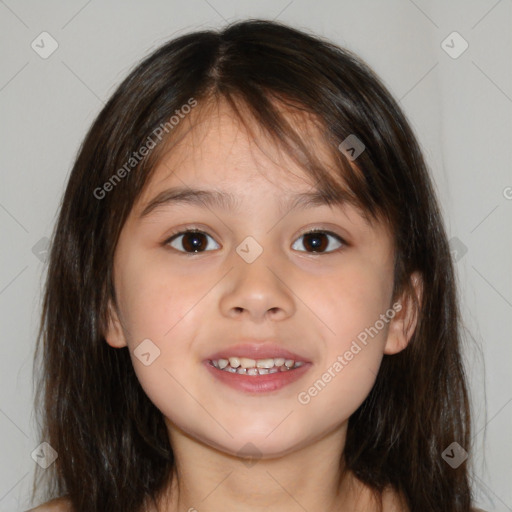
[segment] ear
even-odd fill
[[[406,348],[416,328],[419,311],[422,302],[423,286],[423,281],[419,272],[414,272],[410,278],[412,286],[405,290],[397,303],[393,304],[393,309],[396,313],[390,323],[384,353],[390,355],[400,352]],[[411,296],[411,290],[415,295],[417,300],[415,301],[413,296]]]
[[[121,348],[127,345],[123,329],[116,309],[113,305],[111,300],[109,300],[108,307],[108,320],[106,332],[104,332],[104,337],[107,343],[114,348]]]

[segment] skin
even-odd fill
[[[169,502],[163,511],[233,511],[374,510],[367,489],[339,464],[344,449],[348,419],[369,394],[384,354],[395,354],[405,348],[414,330],[416,316],[408,297],[401,297],[402,310],[307,404],[298,403],[298,393],[305,391],[350,347],[353,340],[392,307],[393,249],[391,234],[381,225],[369,226],[354,206],[318,206],[288,215],[278,209],[289,194],[312,191],[313,180],[264,136],[254,140],[224,103],[187,133],[161,162],[123,227],[114,257],[114,279],[119,309],[110,306],[111,322],[105,337],[108,344],[117,348],[128,347],[138,379],[150,399],[164,415],[176,461]],[[241,337],[277,338],[283,347],[305,356],[314,364],[302,378],[278,391],[257,395],[231,389],[213,377],[202,365],[208,356],[239,341]],[[184,204],[159,207],[143,219],[138,218],[146,203],[165,188],[185,184],[190,187],[217,188],[233,193],[241,203],[238,212]],[[205,232],[202,253],[186,254],[182,236],[165,246],[164,241],[190,224]],[[340,234],[348,246],[324,234],[325,253],[314,253],[302,234],[316,226]],[[246,263],[235,250],[248,235],[254,238],[264,250],[253,263]],[[148,367],[141,363],[132,351],[148,337],[161,353]],[[257,448],[259,458],[253,466],[237,454],[249,442]],[[392,493],[385,492],[385,510],[400,510]]]

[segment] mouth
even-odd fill
[[[296,361],[292,359],[278,358],[253,359],[244,357],[233,356],[228,359],[220,358],[216,360],[209,360],[210,364],[216,368],[222,371],[244,375],[253,376],[271,374],[282,372],[286,372],[300,367],[306,363],[303,361]]]
[[[312,364],[307,358],[284,349],[274,344],[242,344],[212,355],[202,362],[215,378],[221,382],[237,390],[255,394],[276,391],[298,380],[308,371]]]

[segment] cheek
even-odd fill
[[[388,275],[385,268],[355,259],[343,267],[338,274],[321,283],[310,296],[309,302],[314,305],[314,309],[326,327],[326,342],[330,353],[349,349],[351,342],[358,338],[362,341],[366,338],[377,341],[371,345],[379,345],[386,336],[389,323],[389,319],[381,320],[381,316],[388,311],[392,288],[392,275]]]
[[[204,412],[190,397],[187,391],[195,396],[199,396],[191,382],[198,362],[191,357],[194,352],[194,341],[204,327],[204,313],[202,299],[212,285],[204,276],[200,277],[196,274],[184,275],[175,271],[169,271],[169,267],[156,260],[146,264],[134,256],[123,262],[123,278],[119,283],[119,300],[122,308],[127,341],[133,366],[140,384],[150,399],[164,414],[178,420],[192,414],[199,415]]]
[[[331,279],[310,296],[315,308],[324,326],[323,335],[317,342],[323,346],[321,358],[302,393],[298,398],[299,403],[311,409],[328,411],[332,418],[348,418],[364,400],[372,388],[382,360],[385,343],[391,317],[387,316],[391,291],[392,276],[382,277],[383,268],[355,263],[345,267],[335,279]]]
[[[125,312],[125,324],[128,328],[131,345],[135,344],[146,338],[152,339],[155,343],[165,345],[168,341],[180,328],[183,321],[194,315],[194,310],[204,294],[205,284],[203,280],[193,275],[184,275],[164,264],[166,260],[156,259],[149,262],[135,256],[124,261],[123,280],[119,283],[120,301]]]
[[[375,306],[376,315],[369,314],[368,310],[359,308],[357,302],[346,304],[345,313],[332,320],[336,335],[330,335],[324,339],[325,349],[320,360],[311,373],[297,397],[297,402],[308,411],[308,417],[313,418],[321,415],[326,425],[334,426],[348,419],[363,402],[371,391],[378,373],[382,359],[388,325],[384,323],[382,329],[376,329],[374,325],[380,314],[379,308]]]

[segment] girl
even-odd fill
[[[117,89],[87,134],[69,179],[53,239],[37,350],[43,353],[41,384],[43,424],[41,435],[58,456],[45,472],[46,499],[59,498],[36,509],[82,512],[276,511],[469,511],[472,504],[467,465],[470,448],[470,421],[467,390],[459,346],[459,316],[453,266],[440,212],[421,152],[403,113],[378,78],[359,58],[327,41],[272,21],[250,20],[233,24],[223,30],[191,33],[165,44],[142,62]]]

